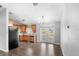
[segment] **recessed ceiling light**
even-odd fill
[[[22,19],[22,21],[25,21],[25,19]]]
[[[9,14],[12,14],[12,12],[9,12]]]

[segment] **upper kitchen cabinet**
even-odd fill
[[[26,32],[27,30],[27,25],[20,25],[20,32]]]
[[[33,34],[34,33],[36,33],[36,24],[32,24],[31,26]]]

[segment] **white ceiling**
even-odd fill
[[[5,7],[10,11],[22,19],[25,19],[24,23],[39,23],[43,20],[44,20],[45,23],[49,23],[55,21],[59,21],[61,16],[62,9],[62,5],[64,4],[56,3],[40,3],[36,6],[32,6],[34,5],[31,3],[6,3],[4,4],[0,4],[4,7]],[[44,16],[44,17],[42,20],[42,16]],[[19,20],[19,19],[18,18],[18,20]]]

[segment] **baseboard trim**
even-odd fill
[[[52,44],[60,45],[60,43],[54,43]]]
[[[0,48],[1,51],[5,52],[9,52],[9,50],[5,50]]]

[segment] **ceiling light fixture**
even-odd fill
[[[33,6],[37,6],[39,4],[37,3],[33,3]]]
[[[1,8],[3,6],[1,5],[0,5]]]

